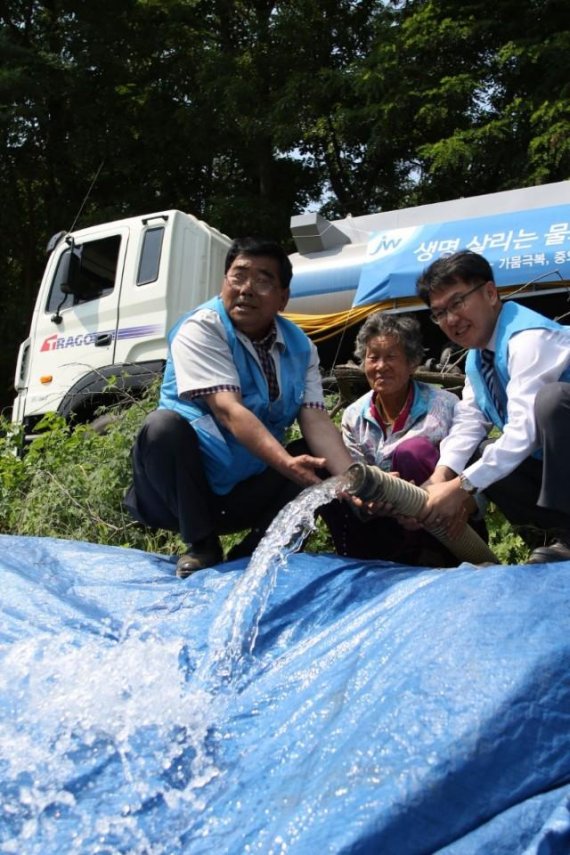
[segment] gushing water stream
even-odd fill
[[[187,826],[188,810],[200,811],[203,807],[203,788],[219,776],[215,734],[223,735],[232,701],[252,659],[262,614],[289,553],[297,549],[314,526],[315,509],[336,497],[342,475],[305,490],[276,517],[211,626],[204,657],[196,664],[185,660],[185,642],[179,635],[161,631],[163,616],[154,610],[125,619],[118,634],[112,626],[99,633],[83,633],[79,639],[64,620],[59,628],[46,619],[46,629],[5,648],[0,675],[0,697],[9,714],[0,723],[0,769],[7,793],[0,811],[0,852],[33,855],[57,854],[62,827],[71,829],[64,848],[69,855],[127,852],[131,855],[171,855],[173,843]],[[160,813],[160,845],[153,827],[153,805],[163,803],[170,807],[166,819]],[[84,805],[98,805],[92,815]],[[192,621],[192,606],[183,613]]]
[[[334,499],[343,481],[343,476],[339,474],[305,490],[284,508],[273,521],[252,556],[247,569],[229,595],[227,604],[214,623],[209,635],[208,652],[196,674],[197,683],[211,689],[231,682],[242,673],[253,650],[259,630],[259,623],[269,597],[275,585],[278,572],[286,563],[289,554],[297,550],[314,527],[315,510]]]

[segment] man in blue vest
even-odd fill
[[[179,531],[188,548],[177,563],[177,575],[182,578],[224,560],[219,535],[251,528],[249,535],[227,557],[234,558],[250,555],[277,512],[304,488],[319,482],[322,469],[337,475],[353,462],[325,408],[316,348],[298,327],[279,315],[288,302],[292,268],[284,249],[272,241],[247,238],[234,241],[227,254],[221,294],[184,316],[170,332],[167,361],[158,408],[148,416],[133,447],[133,484],[124,502],[134,518],[152,527]],[[296,419],[304,439],[285,447],[283,443],[286,430]]]
[[[433,262],[418,280],[417,291],[431,309],[431,318],[453,342],[468,349],[465,386],[449,436],[441,444],[439,463],[426,485],[429,496],[421,522],[429,525],[443,524],[453,538],[462,530],[461,510],[473,508],[473,496],[481,491],[497,505],[512,524],[537,528],[544,532],[544,544],[532,551],[528,564],[570,560],[570,329],[514,302],[501,303],[489,263],[475,252],[461,251]],[[502,432],[494,442],[484,441],[492,424]]]

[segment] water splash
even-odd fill
[[[179,633],[164,634],[161,612],[125,620],[120,634],[80,636],[70,630],[41,633],[1,649],[0,704],[7,713],[0,722],[0,770],[3,780],[3,803],[0,807],[0,851],[17,855],[58,855],[63,834],[69,855],[124,852],[134,855],[165,855],[182,850],[188,815],[204,810],[211,787],[223,778],[219,749],[232,713],[232,700],[249,663],[258,637],[260,620],[281,569],[315,526],[315,509],[333,499],[341,486],[341,475],[305,490],[275,518],[211,627],[206,654],[197,668]],[[97,804],[96,812],[86,808],[88,804]],[[160,804],[170,807],[165,817]]]
[[[43,634],[13,645],[2,661],[0,692],[3,710],[11,710],[0,722],[0,765],[3,781],[3,803],[0,809],[0,852],[46,855],[49,839],[58,839],[63,823],[75,829],[66,851],[73,855],[120,851],[143,854],[168,855],[169,845],[156,845],[152,805],[163,801],[172,809],[182,801],[189,810],[203,810],[202,788],[220,774],[210,750],[213,699],[204,692],[185,685],[180,674],[180,641],[160,638],[148,626],[117,640],[103,642],[99,636],[88,637],[79,647],[73,633]],[[184,809],[170,813],[164,840],[175,837],[185,828]],[[86,790],[97,803],[97,821],[93,823],[84,806]],[[140,820],[140,814],[148,814],[148,828]],[[116,839],[122,842],[116,850],[110,843]]]
[[[208,653],[196,672],[197,683],[212,691],[237,679],[246,669],[259,632],[259,622],[269,598],[275,586],[279,570],[285,566],[289,554],[298,550],[306,538],[315,528],[315,510],[335,498],[344,483],[344,477],[339,474],[306,489],[283,508],[273,521],[251,557],[248,567],[232,591],[228,601],[211,628],[208,640]]]

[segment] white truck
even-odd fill
[[[181,314],[218,293],[223,277],[224,261],[231,239],[187,213],[173,210],[126,219],[52,237],[48,248],[50,254],[38,294],[28,338],[20,345],[15,377],[16,396],[11,420],[24,425],[26,438],[33,437],[35,426],[45,413],[53,411],[81,422],[92,421],[100,405],[114,403],[125,391],[136,397],[162,372],[165,360],[167,333]]]
[[[168,211],[54,236],[35,308],[29,337],[20,347],[15,380],[17,393],[12,420],[24,424],[28,438],[39,420],[48,410],[89,422],[102,404],[114,403],[124,389],[136,397],[164,367],[167,332],[182,313],[219,292],[229,238],[188,214]],[[343,219],[331,223],[315,213],[293,216],[290,229],[298,251],[291,256],[294,272],[288,314],[320,343],[322,361],[329,366],[352,352],[354,330],[343,334],[372,311],[422,311],[422,319],[428,316],[415,294],[415,282],[421,270],[437,256],[467,247],[486,255],[493,267],[496,280],[504,297],[521,296],[549,316],[567,318],[570,275],[570,181],[558,183]],[[429,368],[443,371],[447,343],[436,325],[424,323]]]
[[[334,374],[344,400],[349,400],[364,390],[364,377],[345,361],[351,355],[357,326],[373,311],[419,312],[427,358],[419,370],[422,379],[440,383],[458,391],[462,387],[464,351],[447,341],[440,328],[429,322],[426,306],[415,295],[417,276],[437,257],[467,248],[483,254],[490,262],[502,299],[523,299],[533,309],[567,324],[570,317],[570,180],[558,183],[471,197],[412,208],[369,214],[329,222],[315,213],[292,218],[291,229],[298,251],[291,256],[294,272],[291,301],[287,311],[318,343],[323,363],[334,366]]]
[[[466,198],[410,208],[346,218],[331,223],[315,213],[293,217],[290,226],[298,251],[291,256],[294,272],[292,296],[288,311],[318,338],[333,335],[375,310],[399,311],[422,310],[426,308],[415,295],[416,280],[423,269],[437,257],[465,248],[480,252],[490,261],[499,290],[505,296],[517,295],[529,300],[537,297],[541,305],[549,305],[545,295],[554,295],[559,306],[567,299],[570,276],[570,180],[557,183]]]

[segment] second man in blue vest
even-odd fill
[[[452,537],[460,531],[459,511],[471,502],[473,493],[482,492],[497,504],[511,523],[542,530],[544,542],[533,551],[528,564],[570,560],[570,399],[570,329],[514,302],[501,303],[491,268],[485,258],[467,249],[433,262],[418,280],[418,293],[430,307],[432,319],[452,341],[467,349],[466,380],[462,400],[457,406],[450,434],[441,444],[439,463],[426,485],[429,495],[422,522],[429,524],[443,523]],[[492,424],[502,432],[494,442],[484,442]]]

